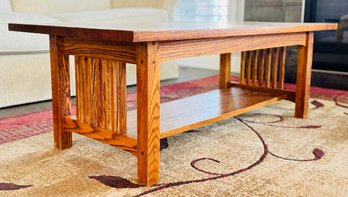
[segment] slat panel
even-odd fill
[[[274,34],[266,35],[262,35],[256,36],[217,38],[210,39],[190,40],[176,41],[160,42],[160,53],[161,61],[166,61],[173,60],[179,58],[183,58],[187,57],[220,54],[234,52],[238,51],[255,50],[266,48],[272,48],[280,46],[305,45],[306,33],[299,33],[285,34],[287,33],[275,35]]]
[[[77,87],[77,91],[79,95],[77,102],[77,106],[79,106],[79,112],[77,116],[77,120],[83,122],[91,124],[98,127],[113,131],[115,134],[126,135],[127,129],[126,83],[126,63],[83,57],[76,57],[76,61],[77,73],[82,75],[76,78],[78,86]]]
[[[279,67],[279,87],[280,89],[284,89],[284,83],[285,75],[285,71],[286,55],[286,47],[282,47],[281,50],[280,62]]]

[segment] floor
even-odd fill
[[[215,75],[218,74],[218,71],[208,70],[204,69],[200,69],[188,67],[180,67],[179,70],[179,78],[170,80],[166,80],[161,82],[161,86],[178,83],[191,80],[202,78]],[[45,102],[41,102],[23,105],[5,108],[0,109],[0,119],[8,117],[10,117],[22,114],[29,113],[42,110],[47,109],[51,107],[51,101],[43,101]],[[134,93],[136,90],[136,86],[131,86],[127,88],[128,93]]]

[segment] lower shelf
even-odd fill
[[[177,134],[212,123],[228,118],[256,109],[286,98],[289,96],[285,93],[279,92],[269,92],[249,90],[238,87],[234,87],[223,90],[216,90],[201,94],[161,104],[160,124],[161,138],[165,138]],[[128,136],[136,138],[137,124],[136,115],[137,113],[135,109],[131,111],[128,111],[127,134]]]

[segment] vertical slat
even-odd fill
[[[308,116],[308,106],[310,91],[311,68],[312,64],[313,44],[313,32],[309,32],[311,33],[306,33],[306,44],[305,46],[301,46],[299,47],[298,56],[297,77],[296,88],[296,99],[295,116],[299,118],[307,118]]]
[[[240,82],[241,84],[245,84],[245,68],[247,55],[246,52],[242,51],[244,52],[241,52],[241,60],[240,75]]]
[[[64,122],[63,121],[64,116],[71,115],[70,85],[69,62],[68,55],[63,55],[58,51],[59,45],[59,41],[57,36],[50,35],[50,47],[51,69],[52,95],[53,120],[54,136],[54,144],[57,149],[64,149],[72,147],[72,133],[64,132],[63,127]]]
[[[255,50],[257,51],[254,51],[253,61],[252,74],[252,85],[255,86],[257,85],[257,72],[258,62],[259,54],[259,50]]]
[[[83,122],[83,107],[84,103],[83,94],[83,60],[81,57],[77,56],[75,56],[75,71],[76,97],[76,108],[77,120]]]
[[[270,88],[271,71],[272,57],[272,49],[267,49],[266,62],[266,79],[265,79],[266,81],[265,86],[266,88]]]
[[[220,69],[219,84],[219,88],[222,89],[228,88],[228,85],[231,80],[231,71],[230,73],[231,67],[231,53],[227,53],[225,54],[220,54]]]
[[[116,133],[119,132],[118,123],[118,95],[117,91],[118,87],[118,77],[117,66],[117,62],[113,61],[109,61],[108,64],[108,65],[110,69],[110,73],[111,83],[110,87],[111,91],[111,125],[112,131]]]
[[[159,181],[159,176],[160,168],[159,164],[160,160],[160,63],[158,49],[159,47],[158,43],[148,42],[150,43],[142,43],[137,48],[137,131],[138,153],[138,179],[141,184],[149,186],[155,184]]]
[[[127,101],[126,99],[127,95],[126,76],[126,63],[120,62],[119,61],[117,65],[118,75],[118,80],[117,84],[118,96],[117,95],[118,102],[117,100],[118,106],[118,130],[118,134],[125,135],[126,135],[127,131]]]
[[[102,60],[98,60],[98,65],[97,63],[99,70],[98,68],[99,76],[99,84],[100,93],[99,91],[100,96],[99,101],[99,110],[98,119],[100,120],[98,124],[99,127],[103,128],[107,128],[107,124],[108,116],[107,116],[109,104],[110,104],[108,100],[109,89],[108,78],[108,73],[107,64],[104,63],[106,62]]]
[[[105,110],[106,106],[104,100],[105,102],[106,92],[106,79],[104,75],[106,73],[105,70],[105,69],[102,64],[102,60],[98,59],[95,59],[95,72],[99,74],[97,74],[96,83],[95,81],[96,85],[95,95],[98,95],[97,100],[96,109],[93,110],[97,111],[97,115],[95,118],[97,121],[97,125],[102,128],[106,127],[105,126],[105,118],[106,120],[105,114]]]
[[[92,63],[91,68],[91,78],[92,76],[91,85],[91,95],[89,96],[91,99],[91,104],[90,108],[91,112],[91,122],[92,124],[103,128],[104,112],[104,105],[103,101],[104,101],[103,97],[104,93],[102,77],[102,68],[99,59],[93,59],[95,58],[91,59]]]
[[[84,64],[84,104],[85,102],[84,109],[84,122],[89,123],[90,123],[90,109],[91,101],[90,103],[91,87],[91,79],[90,75],[91,71],[91,63],[89,58],[83,58]]]
[[[265,58],[266,54],[266,50],[260,50],[260,56],[259,71],[259,76],[258,78],[259,82],[258,86],[263,86],[265,76],[264,75],[265,60],[266,56]]]
[[[108,130],[112,130],[112,106],[112,102],[111,93],[113,90],[111,89],[112,85],[111,80],[111,67],[108,61],[104,60],[101,61],[101,62],[103,69],[103,83],[107,84],[106,85],[104,88],[104,112],[105,116],[104,121],[104,128]]]
[[[250,51],[245,52],[248,54],[248,57],[246,65],[246,84],[250,85],[251,83],[251,73],[252,61],[253,53],[254,52]]]
[[[279,55],[279,48],[274,48],[273,53],[273,55],[272,60],[273,58],[272,65],[272,87],[273,89],[277,88],[278,75],[278,71]]]
[[[282,47],[281,50],[280,62],[279,69],[279,87],[280,89],[284,89],[284,85],[285,71],[286,55],[286,47]]]

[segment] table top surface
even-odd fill
[[[306,32],[332,30],[337,30],[337,23],[275,23],[253,22],[244,22],[242,23],[166,23],[138,24],[134,23],[130,24],[104,23],[91,23],[85,24],[81,23],[77,24],[70,23],[50,24],[23,24],[9,23],[9,30],[16,31],[38,33],[69,37],[75,37],[85,39],[92,39],[127,42],[141,42],[158,41],[181,40],[194,39],[243,36],[286,33]]]

